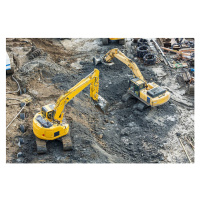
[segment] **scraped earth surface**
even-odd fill
[[[5,94],[7,98],[17,99],[21,100],[28,97],[32,97],[32,102],[21,111],[26,113],[27,117],[23,120],[17,117],[11,125],[7,128],[6,135],[7,154],[6,161],[9,163],[185,163],[189,162],[176,134],[180,133],[183,139],[185,136],[194,138],[194,97],[186,95],[184,86],[180,86],[175,77],[176,71],[171,71],[161,63],[156,64],[153,66],[147,66],[141,61],[134,56],[135,51],[131,49],[131,41],[127,39],[126,45],[120,45],[114,42],[104,47],[100,39],[66,39],[62,40],[56,39],[7,39],[6,47],[10,58],[14,58],[12,63],[15,67],[15,72],[14,77],[19,81],[21,88],[26,88],[26,93],[20,95],[16,92],[9,94]],[[64,114],[65,120],[69,123],[73,145],[73,151],[63,151],[62,144],[59,140],[47,142],[48,153],[44,154],[38,155],[36,149],[35,137],[32,130],[32,120],[35,114],[40,111],[41,106],[51,103],[55,103],[58,98],[95,69],[92,61],[93,55],[101,56],[108,52],[111,48],[118,48],[136,62],[147,82],[154,81],[171,92],[171,97],[170,101],[160,107],[148,108],[145,111],[141,112],[136,109],[137,99],[131,99],[127,102],[121,102],[122,95],[125,94],[128,88],[128,81],[132,76],[132,72],[127,66],[116,59],[113,60],[115,64],[111,66],[101,64],[95,67],[100,70],[100,83],[99,94],[107,100],[110,104],[108,111],[105,114],[98,110],[89,96],[89,87],[85,89],[80,93],[65,107]],[[21,108],[18,100],[6,100],[6,126],[14,118]],[[17,85],[10,75],[6,79],[7,92],[17,90]],[[37,48],[42,49],[43,53],[39,56],[31,60],[27,56],[33,46]],[[182,140],[183,143],[193,163],[194,161],[194,152],[186,140]],[[19,129],[21,123],[27,128],[23,134]],[[19,144],[19,139],[24,140],[23,144]],[[102,134],[103,138],[98,137]]]

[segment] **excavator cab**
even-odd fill
[[[136,78],[130,80],[129,85],[129,90],[139,97],[140,97],[140,90],[144,89],[145,87],[145,82],[142,80],[136,77]]]
[[[41,108],[41,112],[43,117],[49,119],[51,121],[53,117],[53,114],[55,105],[53,104],[49,104],[47,105],[46,105]]]

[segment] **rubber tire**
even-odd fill
[[[124,45],[125,43],[125,39],[120,39],[119,42],[120,45]]]
[[[26,88],[23,88],[22,90],[24,94],[27,92]]]
[[[171,47],[171,49],[176,50],[182,49],[181,48],[181,44],[174,43]]]
[[[24,139],[23,138],[19,138],[19,142],[21,144],[19,145],[24,144]]]
[[[12,69],[6,70],[6,74],[8,75],[12,75],[14,72],[14,68],[10,68]]]
[[[25,118],[25,113],[20,113],[20,119],[24,120]]]
[[[138,48],[140,46],[144,46],[144,45],[148,46],[148,40],[146,39],[140,38],[137,43]]]
[[[107,38],[102,38],[102,41],[103,45],[108,45],[109,39]]]
[[[19,158],[23,157],[23,153],[21,152],[20,152],[17,154],[17,158]]]
[[[144,55],[143,59],[145,64],[154,65],[156,63],[156,59],[155,55],[151,53],[146,53],[148,54]],[[153,56],[153,58],[149,59],[146,58],[149,56]]]
[[[190,48],[194,48],[194,42],[193,41],[189,41],[189,44]]]
[[[20,106],[23,107],[24,107],[25,103],[23,102],[21,102]]]
[[[149,53],[149,47],[147,45],[144,45],[137,47],[137,57],[142,58],[148,53]],[[146,50],[141,50],[142,47],[146,47]]]
[[[22,91],[21,88],[18,92],[19,95],[22,95]]]
[[[25,132],[25,128],[24,125],[21,124],[20,126],[20,130],[23,134]]]

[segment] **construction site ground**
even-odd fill
[[[16,92],[6,94],[6,98],[18,99],[21,100],[28,97],[32,97],[32,102],[25,107],[23,111],[26,115],[24,120],[17,117],[10,126],[6,129],[6,159],[7,163],[189,163],[188,158],[176,134],[181,133],[182,142],[192,162],[194,162],[194,151],[188,142],[184,138],[186,136],[194,139],[194,96],[185,95],[185,85],[177,82],[175,69],[169,69],[163,62],[150,66],[144,65],[144,63],[134,56],[130,39],[127,39],[126,45],[120,45],[116,42],[103,46],[101,40],[96,38],[92,39],[66,39],[62,40],[58,39],[15,39],[9,38],[6,42],[6,49],[8,54],[11,59],[11,64],[15,66],[15,71],[14,76],[19,83],[22,89],[26,88],[26,92],[21,95]],[[127,102],[122,102],[122,95],[125,94],[128,88],[128,81],[132,76],[132,72],[127,66],[114,58],[114,65],[110,66],[102,64],[96,66],[100,71],[100,82],[99,94],[108,101],[110,105],[107,112],[103,113],[96,108],[93,102],[90,98],[89,87],[85,89],[73,99],[70,103],[66,105],[64,112],[64,118],[69,123],[73,146],[73,150],[69,151],[63,151],[62,144],[60,140],[50,141],[47,142],[47,154],[37,154],[35,139],[32,128],[32,120],[35,114],[40,111],[41,106],[51,103],[55,103],[58,98],[82,79],[94,70],[95,67],[92,61],[93,56],[102,56],[113,48],[118,48],[123,52],[137,64],[147,82],[154,81],[159,85],[169,90],[171,94],[171,98],[168,102],[161,106],[152,108],[148,108],[142,112],[136,109],[137,99],[132,99]],[[18,100],[10,100],[6,99],[6,127],[21,109],[20,105]],[[16,91],[18,87],[12,76],[6,75],[6,92]],[[30,60],[28,54],[33,46],[42,50],[41,55]],[[23,133],[19,130],[20,124],[24,125],[27,130]]]

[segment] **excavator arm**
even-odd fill
[[[65,94],[60,96],[55,105],[54,110],[53,120],[58,121],[62,121],[63,117],[63,112],[65,105],[79,93],[89,85],[90,85],[90,96],[94,101],[98,101],[99,80],[99,70],[95,69],[94,70],[94,71],[88,75],[88,76],[83,79],[77,84],[66,92]]]
[[[111,62],[111,60],[115,57],[122,62],[128,66],[132,71],[135,76],[142,80],[146,83],[146,82],[143,76],[140,71],[135,62],[134,62],[123,54],[118,48],[113,48],[115,49],[111,49],[108,53],[107,52],[103,58],[103,61],[107,63]]]

